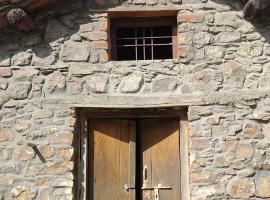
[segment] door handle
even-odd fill
[[[147,182],[148,176],[147,164],[146,166],[145,164],[143,171],[143,177],[144,183]]]

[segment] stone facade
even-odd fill
[[[38,199],[42,200],[57,199],[72,199],[75,186],[74,167],[77,154],[74,141],[78,133],[75,128],[77,119],[76,107],[120,107],[187,106],[190,138],[190,180],[192,200],[241,199],[270,199],[270,97],[270,27],[263,22],[251,23],[243,19],[241,12],[232,10],[229,6],[205,0],[183,0],[177,17],[178,27],[179,59],[167,60],[121,62],[109,61],[109,14],[92,11],[82,11],[78,8],[67,11],[60,16],[50,18],[40,22],[37,30],[30,33],[21,33],[9,28],[2,30],[0,36],[0,199],[8,200],[12,199],[23,200]],[[122,7],[157,6],[166,9],[182,2],[176,0],[136,0],[124,3]],[[35,144],[47,162],[42,162],[31,146]],[[101,5],[105,5],[106,1],[97,1]],[[76,4],[68,7],[77,8]]]

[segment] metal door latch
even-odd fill
[[[172,188],[168,186],[162,186],[162,184],[158,184],[158,186],[154,187],[143,187],[140,189],[145,190],[154,190],[154,194],[155,200],[160,200],[160,198],[159,191],[162,190],[171,190]]]
[[[136,187],[129,187],[128,184],[125,184],[124,188],[126,192],[129,192],[129,190],[134,189],[136,189]]]

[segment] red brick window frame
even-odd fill
[[[110,54],[111,60],[117,61],[118,60],[116,38],[117,40],[116,33],[117,29],[122,28],[145,28],[164,27],[171,27],[172,29],[171,33],[172,39],[172,55],[171,59],[177,59],[178,57],[178,50],[177,29],[177,17],[175,16],[169,16],[165,17],[161,16],[157,16],[155,17],[133,17],[111,18],[110,21],[110,50]]]

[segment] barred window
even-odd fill
[[[111,39],[112,41],[112,47],[111,51],[113,60],[123,61],[128,60],[144,60],[167,59],[171,59],[177,57],[176,52],[177,46],[176,33],[175,28],[174,19],[167,17],[169,18],[152,18],[148,18],[130,19],[129,24],[127,19],[124,20],[125,23],[121,23],[121,21],[114,20],[111,26],[113,30]]]

